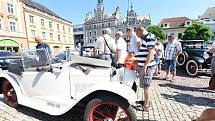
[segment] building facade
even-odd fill
[[[22,48],[29,48],[26,35],[26,28],[24,23],[22,2],[19,1],[21,0],[0,0],[0,51],[3,50],[8,51],[17,52]]]
[[[85,29],[84,24],[80,24],[78,25],[74,25],[73,28],[74,41],[75,47],[80,46],[84,44],[84,42],[85,38],[84,40],[85,35],[84,37]]]
[[[130,9],[130,10],[127,11],[127,15],[126,17],[122,17],[120,12],[120,8],[116,6],[116,10],[111,14],[107,14],[105,13],[103,0],[97,0],[96,10],[95,8],[94,11],[95,12],[89,12],[86,17],[85,20],[84,27],[85,25],[85,39],[84,44],[87,45],[94,45],[98,37],[100,37],[103,33],[104,28],[110,28],[112,31],[112,37],[116,38],[114,36],[117,31],[122,31],[124,34],[126,39],[128,39],[126,30],[127,30],[128,27],[132,27],[135,28],[141,26],[147,27],[147,26],[151,24],[151,20],[150,15],[142,16],[138,16],[133,9],[132,5]]]
[[[57,54],[58,53],[62,50],[69,49],[74,49],[73,32],[72,22],[66,20],[62,18],[55,13],[50,10],[46,7],[42,5],[31,0],[22,0],[23,2],[24,13],[25,17],[25,21],[27,33],[29,48],[35,48],[36,44],[34,40],[35,36],[40,36],[42,37],[44,42],[45,42],[49,45],[53,52],[53,54]]]
[[[166,37],[171,34],[174,34],[177,40],[178,39],[182,39],[182,38],[184,34],[184,32],[188,26],[189,27],[191,24],[192,26],[192,20],[186,17],[176,17],[172,18],[166,18],[161,20],[159,24],[160,27],[165,31],[166,35]]]
[[[213,33],[213,37],[212,35],[211,40],[215,41],[215,7],[210,7],[212,8],[208,8],[204,13],[202,16],[199,16],[198,21],[203,24],[208,25],[211,29]]]

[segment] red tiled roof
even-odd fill
[[[176,17],[172,18],[166,18],[161,20],[160,23],[160,24],[167,23],[169,24],[169,28],[174,28],[183,27],[186,21],[191,20],[189,18],[185,17]]]

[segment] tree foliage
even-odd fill
[[[213,34],[209,26],[204,25],[199,23],[192,23],[192,25],[185,30],[183,38],[185,40],[203,40],[208,41],[210,39]]]
[[[160,39],[161,43],[162,42],[166,39],[166,36],[163,30],[160,26],[152,25],[151,27],[150,25],[147,29],[147,31],[151,32],[152,33],[156,36],[156,38]]]

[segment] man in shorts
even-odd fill
[[[176,71],[176,60],[179,55],[180,54],[182,50],[181,45],[176,39],[175,41],[175,37],[174,34],[170,34],[168,37],[168,44],[166,45],[165,54],[166,71],[166,75],[165,79],[168,80],[169,80],[168,76],[169,72],[170,71],[172,75],[172,79],[170,79],[170,82],[174,82],[175,81]]]
[[[137,36],[141,38],[141,45],[139,51],[135,56],[137,60],[138,64],[138,68],[140,81],[140,87],[144,89],[144,99],[143,110],[147,111],[148,106],[149,108],[150,92],[150,87],[152,78],[156,68],[156,63],[154,59],[155,47],[156,39],[154,34],[150,33],[143,27],[138,27],[136,31]]]

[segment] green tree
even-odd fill
[[[183,38],[185,40],[203,40],[208,41],[211,37],[213,34],[209,26],[204,25],[199,23],[194,23],[196,22],[192,23],[192,25],[185,30]]]
[[[150,25],[147,29],[147,31],[151,32],[152,33],[156,36],[156,38],[160,39],[161,43],[162,42],[166,39],[166,36],[163,30],[160,26],[152,25],[151,27]]]

